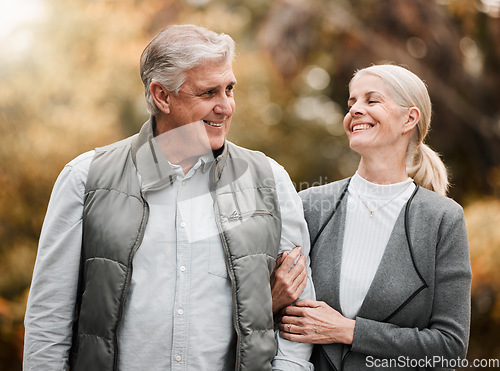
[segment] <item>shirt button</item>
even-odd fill
[[[183,310],[184,309],[178,309],[178,311],[177,311],[179,315],[182,315],[184,313]]]
[[[181,272],[183,272],[187,269],[186,268],[185,266],[181,266],[180,269]]]
[[[179,362],[183,359],[182,358],[181,355],[176,355],[175,358],[176,361]]]
[[[184,228],[186,227],[186,223],[185,222],[181,222],[180,225],[183,229]]]
[[[183,180],[181,184],[183,185],[181,186],[185,186],[187,182],[187,180]]]

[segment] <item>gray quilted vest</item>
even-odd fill
[[[148,205],[141,195],[146,190],[160,189],[172,183],[175,173],[156,146],[153,137],[154,120],[150,120],[142,128],[140,133],[123,141],[98,149],[91,165],[86,185],[83,224],[83,238],[80,280],[70,361],[70,370],[117,370],[119,352],[118,333],[131,280],[134,253],[139,249],[149,216]],[[233,296],[233,321],[238,340],[236,352],[236,370],[271,370],[271,362],[276,353],[273,325],[272,304],[269,280],[279,249],[281,230],[281,218],[272,170],[267,159],[262,153],[249,151],[226,141],[223,153],[216,158],[210,169],[210,188],[214,203],[214,211],[226,258]]]

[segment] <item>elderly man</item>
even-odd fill
[[[228,36],[194,26],[168,26],[150,42],[141,56],[141,74],[151,118],[136,135],[117,143],[82,154],[66,166],[55,184],[42,231],[25,320],[26,327],[24,369],[49,370],[67,369],[80,370],[310,370],[310,345],[286,341],[274,331],[270,279],[278,254],[283,253],[290,264],[303,248],[299,263],[304,268],[309,248],[309,239],[300,201],[285,170],[261,153],[247,150],[225,141],[235,107],[233,92],[236,81],[232,68],[235,42]],[[311,281],[295,271],[295,289],[304,289],[301,298],[315,298]]]

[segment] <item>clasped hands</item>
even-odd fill
[[[324,344],[337,343],[352,344],[354,332],[355,320],[349,319],[343,316],[337,311],[324,302],[307,299],[302,301],[295,302],[305,288],[307,281],[307,272],[305,256],[300,255],[301,246],[295,248],[289,253],[285,253],[277,260],[275,268],[271,276],[271,290],[273,301],[273,312],[277,317],[281,336],[285,339],[297,342],[303,342],[317,344]]]

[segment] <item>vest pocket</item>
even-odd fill
[[[247,224],[255,226],[254,227],[251,234],[241,226],[248,225],[244,222],[256,217],[272,217],[273,215],[270,211],[264,210],[253,210],[247,212],[239,213],[235,211],[228,215],[221,215],[220,218],[222,224],[222,228],[226,231],[237,230],[236,234],[241,236],[243,238],[252,238],[253,233],[259,234],[259,230],[253,223]],[[210,237],[209,256],[209,273],[227,279],[229,278],[228,274],[224,249],[219,234],[214,238]],[[265,244],[257,244],[255,246],[255,253],[260,253],[260,245],[264,246]]]
[[[217,235],[213,238],[210,238],[209,251],[209,257],[208,270],[210,274],[223,278],[228,279],[228,275],[223,247],[220,241],[219,235]]]
[[[254,211],[247,212],[241,213],[241,214],[236,211],[235,211],[231,214],[228,216],[223,215],[222,214],[221,219],[223,223],[238,221],[244,221],[249,218],[251,217],[258,216],[270,216],[274,215],[269,211],[265,210],[256,210]]]

